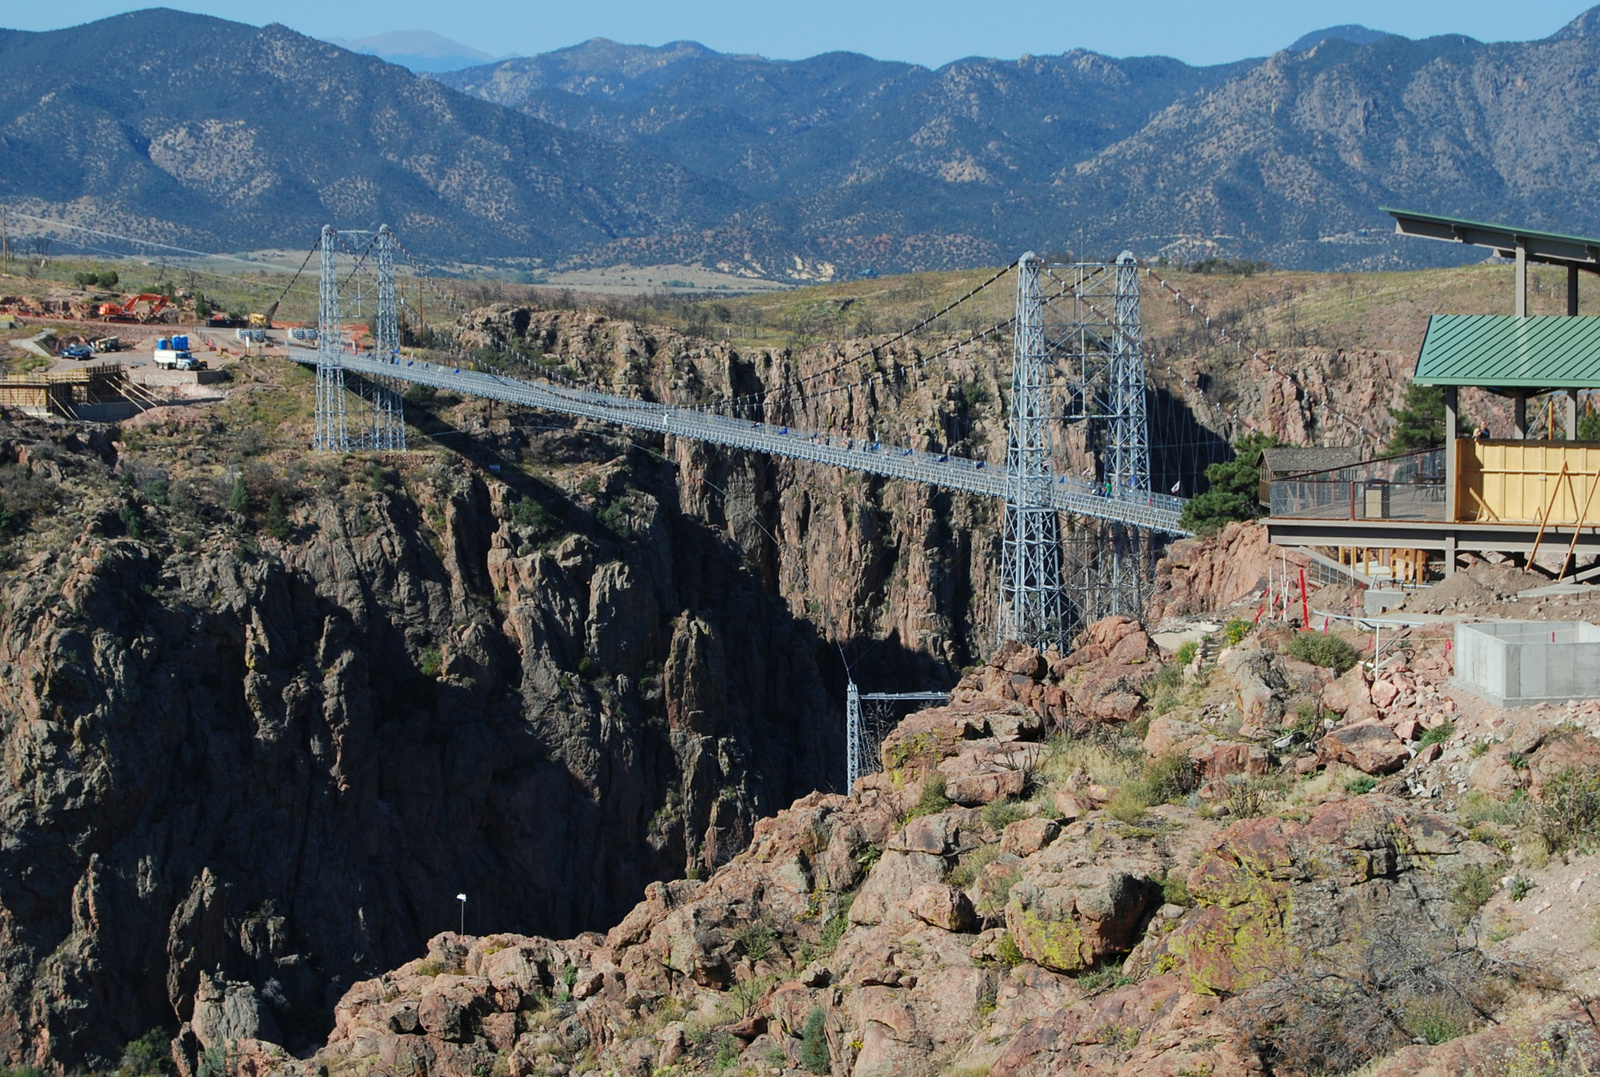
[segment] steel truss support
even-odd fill
[[[950,694],[941,692],[883,693],[861,693],[852,679],[847,687],[847,793],[853,790],[859,777],[880,771],[879,749],[883,738],[903,716],[898,710],[909,704],[941,704],[949,702]]]
[[[1058,517],[1051,498],[1054,481],[1046,381],[1047,348],[1044,334],[1041,283],[1042,261],[1031,251],[1019,260],[1008,442],[998,637],[1041,648],[1062,647],[1069,627],[1061,587],[1061,552]]]
[[[342,328],[338,249],[342,234],[325,225],[319,240],[321,260],[317,369],[318,380],[313,448],[319,451],[347,452],[351,450],[403,451],[406,447],[403,394],[400,379],[363,373],[359,399],[365,410],[358,409],[353,419],[349,413],[345,379],[346,361]],[[399,324],[394,273],[394,235],[387,225],[381,227],[371,248],[375,252],[377,305],[375,314],[373,360],[388,366],[399,362]],[[346,288],[359,281],[362,258],[346,277]]]
[[[347,452],[350,447],[346,416],[342,332],[340,318],[337,266],[337,237],[331,225],[324,225],[320,239],[320,272],[316,407],[312,447],[318,451]]]
[[[399,321],[394,272],[394,236],[388,225],[382,225],[379,230],[376,242],[377,280],[377,313],[375,325],[374,358],[380,362],[397,364],[400,353]],[[404,451],[406,447],[404,399],[400,385],[395,379],[375,378],[373,384],[371,448],[381,451]]]

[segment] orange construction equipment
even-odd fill
[[[129,298],[122,304],[111,303],[101,304],[98,308],[98,315],[108,321],[126,321],[149,322],[154,321],[159,314],[168,304],[168,297],[156,294],[140,294]],[[139,308],[142,303],[147,309],[141,312]]]

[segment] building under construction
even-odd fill
[[[91,421],[115,421],[147,406],[141,399],[143,391],[128,380],[126,369],[119,364],[105,364],[69,370],[6,374],[0,382],[0,407],[16,409],[37,418],[57,417]]]

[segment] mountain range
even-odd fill
[[[216,250],[305,245],[325,218],[353,228],[388,220],[415,251],[434,261],[535,266],[701,263],[752,275],[795,279],[1005,262],[1025,248],[1106,255],[1126,247],[1147,258],[1243,257],[1308,268],[1385,268],[1461,259],[1458,248],[1397,240],[1379,206],[1393,204],[1574,232],[1600,230],[1600,206],[1576,196],[1600,170],[1600,7],[1543,41],[1487,44],[1456,35],[1414,40],[1351,26],[1320,31],[1269,57],[1201,68],[1163,57],[1113,58],[1079,50],[1056,56],[960,60],[936,69],[837,52],[792,62],[719,53],[690,41],[649,48],[605,41],[426,76],[274,26],[261,28],[157,9],[46,33],[1,32],[0,201],[24,211]]]
[[[375,56],[417,72],[445,72],[495,61],[496,57],[425,29],[387,32],[350,40],[335,37],[325,38],[328,42],[358,53]]]

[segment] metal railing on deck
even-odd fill
[[[1290,476],[1271,482],[1270,500],[1271,515],[1276,518],[1423,521],[1444,521],[1446,517],[1446,494],[1444,482],[1444,459],[1442,450],[1425,450],[1397,456],[1366,461],[1355,465]]]

